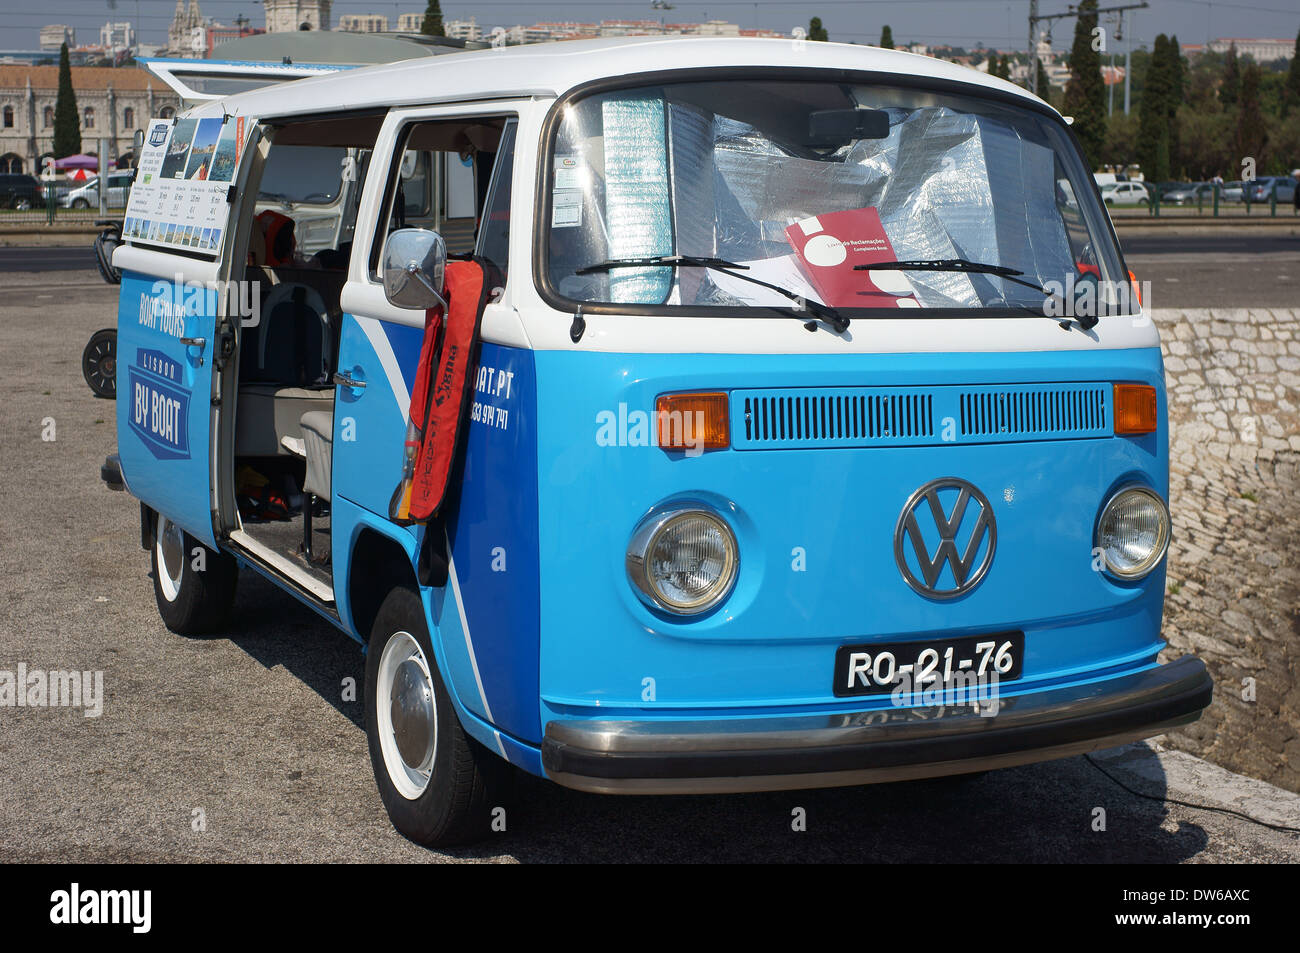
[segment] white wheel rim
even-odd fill
[[[156,534],[156,542],[159,582],[163,593],[168,602],[174,602],[179,595],[184,568],[184,535],[181,529],[165,517],[159,517],[161,522]]]
[[[409,800],[417,799],[428,786],[431,778],[437,738],[437,715],[429,664],[417,640],[409,632],[399,631],[388,640],[381,655],[377,679],[375,701],[379,741],[386,770],[394,786],[401,795]]]

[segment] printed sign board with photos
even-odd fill
[[[228,200],[229,189],[236,178],[255,121],[247,117],[224,116],[216,118],[165,120],[151,119],[130,196],[123,228],[123,238],[134,244],[158,245],[214,257],[219,256],[231,206]]]

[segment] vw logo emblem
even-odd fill
[[[894,534],[894,556],[903,578],[913,590],[931,599],[951,599],[971,590],[980,582],[991,564],[996,546],[996,525],[991,504],[978,488],[960,478],[946,477],[931,481],[914,492],[903,507]]]

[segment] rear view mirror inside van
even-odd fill
[[[809,117],[809,145],[820,147],[846,145],[856,140],[867,139],[883,139],[889,136],[889,116],[885,111],[868,109],[834,109],[810,112]]]

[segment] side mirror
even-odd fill
[[[132,161],[131,165],[133,169],[139,166],[140,157],[144,144],[144,130],[138,127],[133,134]]]
[[[444,241],[436,231],[419,228],[404,228],[392,232],[385,241],[382,259],[382,280],[387,301],[395,307],[413,310],[426,310],[436,305],[447,306],[441,294],[446,264],[446,250]]]

